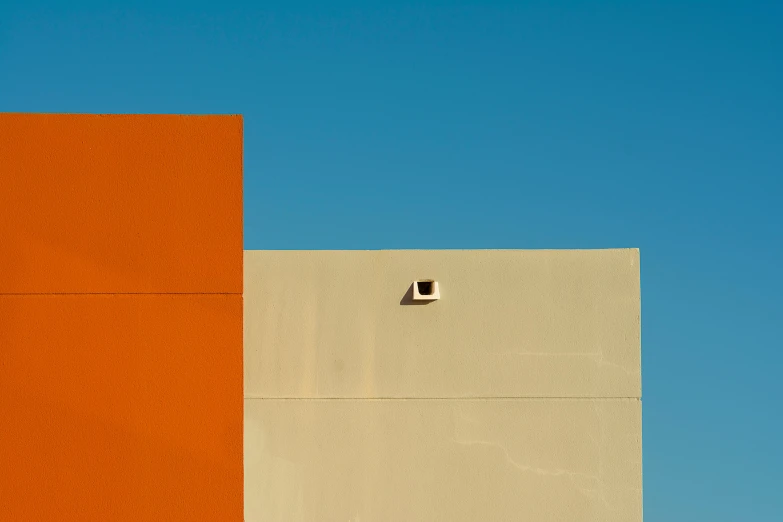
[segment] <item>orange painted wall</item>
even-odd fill
[[[225,116],[69,115],[0,114],[0,245],[0,293],[125,292],[242,292],[242,118]]]
[[[241,521],[243,508],[242,419],[242,119],[234,116],[125,116],[0,114],[0,379],[0,521]]]

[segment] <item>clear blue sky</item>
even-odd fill
[[[112,9],[75,1],[60,4],[0,6],[0,111],[238,113],[245,116],[245,244],[247,249],[504,248],[642,248],[645,516],[649,522],[783,521],[783,405],[778,384],[783,366],[783,255],[781,199],[783,188],[783,2],[641,2],[523,2],[500,4],[473,2],[254,2],[256,7],[229,2],[138,3],[132,8]]]

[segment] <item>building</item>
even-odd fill
[[[245,252],[245,520],[446,521],[506,520],[627,522],[641,519],[641,420],[639,354],[639,252],[631,249],[584,251],[469,251]],[[412,301],[413,280],[432,279],[438,283],[440,300]]]
[[[242,251],[242,119],[235,116],[128,116],[0,114],[0,204],[0,270],[0,461],[5,472],[0,475],[0,520],[127,520],[366,521],[433,520],[640,521],[642,517],[639,251],[634,249],[579,251]]]

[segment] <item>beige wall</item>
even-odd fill
[[[245,256],[245,519],[249,522],[284,521],[472,521],[476,520],[597,521],[641,521],[641,421],[639,251],[629,250],[565,251],[246,251]],[[442,299],[422,306],[409,301],[411,281],[431,277],[439,282]]]

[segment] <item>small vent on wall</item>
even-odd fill
[[[418,280],[413,282],[413,299],[418,301],[435,300],[439,299],[440,295],[438,282],[430,279]]]

